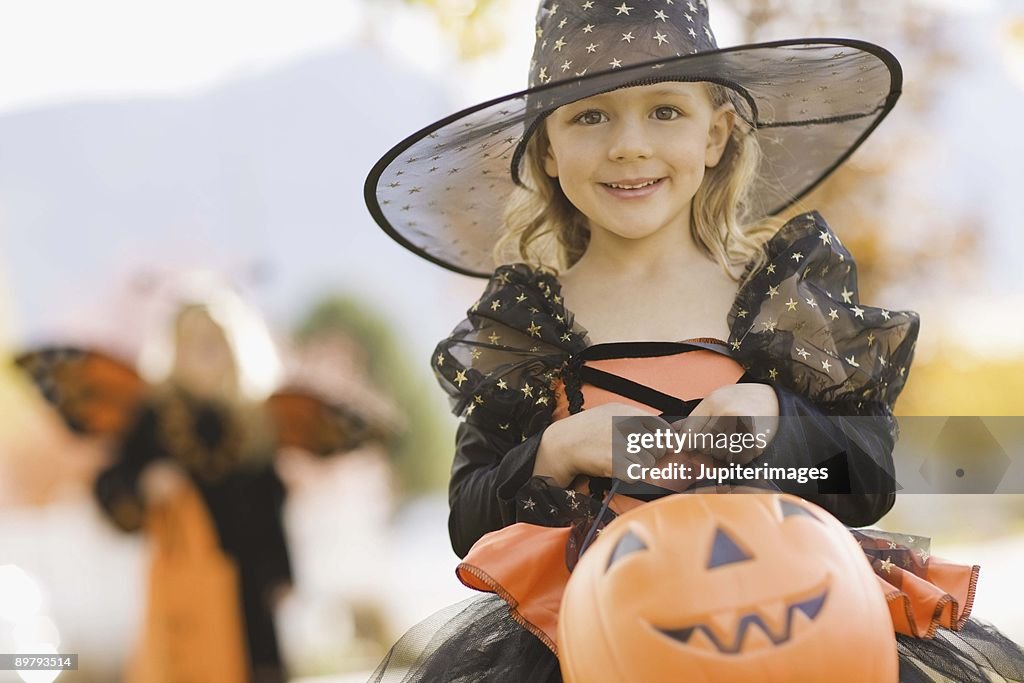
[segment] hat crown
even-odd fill
[[[719,49],[709,23],[707,0],[667,0],[657,3],[645,0],[543,0],[537,15],[535,46],[529,74],[529,87],[533,87],[648,62]]]

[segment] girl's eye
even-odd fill
[[[654,117],[659,120],[672,120],[682,115],[680,111],[673,107],[665,106],[657,108],[654,112]]]
[[[591,110],[583,112],[576,116],[573,120],[576,123],[581,123],[587,125],[592,125],[600,123],[606,120],[604,114],[598,111]]]

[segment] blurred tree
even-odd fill
[[[345,337],[353,343],[347,345],[356,356],[350,360],[366,373],[373,387],[393,402],[397,419],[403,421],[391,452],[404,493],[412,494],[445,487],[448,478],[451,454],[451,436],[444,418],[444,404],[437,401],[429,376],[419,368],[420,364],[411,365],[409,355],[398,342],[390,324],[358,300],[342,295],[330,295],[317,303],[296,330],[295,337],[301,348],[327,337]]]
[[[841,167],[831,177],[789,213],[795,214],[810,208],[818,208],[839,231],[845,243],[858,260],[863,298],[870,302],[879,290],[892,285],[951,285],[967,281],[977,268],[977,218],[971,215],[955,215],[927,200],[927,187],[915,170],[921,168],[923,155],[933,150],[940,123],[933,115],[952,74],[960,66],[947,14],[933,5],[914,0],[897,3],[884,3],[868,0],[721,0],[740,20],[743,42],[759,42],[799,36],[849,37],[881,44],[896,54],[904,69],[905,77],[900,105],[869,142]]]
[[[459,56],[464,59],[473,59],[500,46],[504,33],[501,18],[501,8],[511,0],[402,0],[407,4],[425,7],[436,15],[443,31],[457,42]],[[514,0],[520,2],[524,0]]]

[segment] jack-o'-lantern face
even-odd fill
[[[891,618],[875,576],[858,544],[838,521],[816,506],[789,495],[673,495],[627,513],[608,526],[579,562],[565,591],[559,623],[559,651],[565,680],[571,683],[631,682],[686,681],[896,681],[898,665]]]

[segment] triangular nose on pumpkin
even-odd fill
[[[751,559],[751,556],[740,548],[736,542],[723,528],[719,527],[716,532],[712,545],[712,549],[707,568],[710,569],[725,565],[743,561]]]

